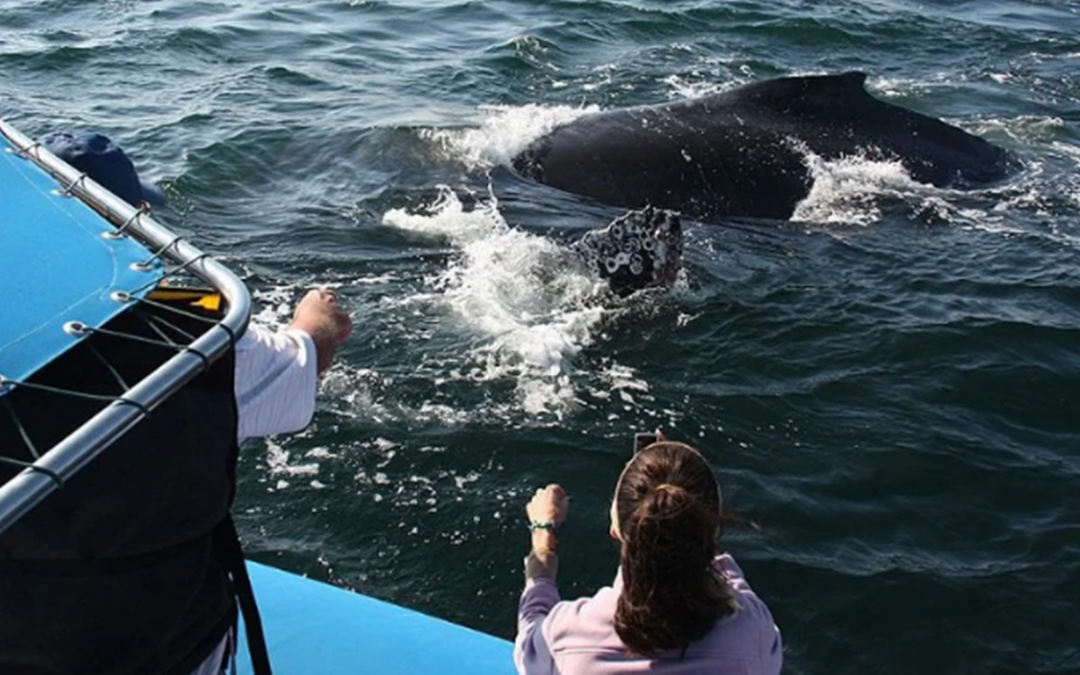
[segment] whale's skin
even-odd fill
[[[534,141],[511,161],[515,170],[526,178],[611,205],[629,208],[656,207],[670,209],[701,220],[737,216],[790,219],[798,202],[807,196],[812,185],[807,150],[827,161],[847,156],[899,161],[914,180],[940,187],[972,188],[1003,180],[1018,167],[1018,162],[1008,151],[937,119],[876,99],[865,90],[865,73],[852,72],[836,75],[790,77],[757,82],[711,96],[660,105],[620,109],[583,116]]]

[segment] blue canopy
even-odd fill
[[[118,290],[142,297],[150,292],[163,275],[163,268],[157,262],[144,272],[132,267],[133,263],[147,261],[152,255],[132,238],[109,239],[102,234],[116,229],[80,200],[63,196],[57,182],[31,161],[15,153],[7,139],[0,135],[0,305],[0,377],[22,381],[77,343],[80,338],[64,331],[64,324],[73,321],[98,328],[129,306],[110,297]]]

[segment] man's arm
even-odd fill
[[[235,397],[238,409],[238,440],[301,430],[309,424],[314,412],[318,377],[328,369],[337,348],[351,333],[351,319],[338,304],[333,292],[319,289],[310,291],[297,306],[292,323],[287,330],[277,332],[252,324],[236,347]]]
[[[316,344],[318,373],[322,375],[329,367],[338,346],[348,338],[352,330],[351,318],[338,304],[336,294],[328,289],[316,289],[308,292],[295,309],[293,321],[288,328],[306,332]]]

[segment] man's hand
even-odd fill
[[[341,308],[333,291],[323,288],[310,290],[297,305],[289,328],[302,330],[310,335],[316,346],[317,354],[317,370],[321,376],[329,367],[338,346],[348,338],[352,331],[352,321],[348,314]]]

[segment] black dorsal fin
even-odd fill
[[[809,102],[826,100],[835,103],[860,101],[870,97],[865,89],[866,73],[858,71],[851,71],[840,74],[800,76],[781,78],[752,83],[726,93],[717,95],[717,99],[727,103],[751,102],[759,106],[769,108],[784,108],[797,103],[805,104]]]

